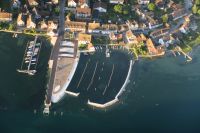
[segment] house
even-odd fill
[[[112,31],[109,35],[110,42],[111,41],[115,42],[118,41],[122,41],[123,39],[123,35],[121,34],[114,34]]]
[[[163,24],[164,23],[159,23],[158,20],[156,20],[152,18],[148,18],[148,28],[151,29],[157,28],[162,26]]]
[[[1,8],[0,10],[0,22],[8,22],[12,21],[12,13],[4,12],[1,11]]]
[[[86,30],[86,22],[82,22],[70,21],[65,21],[65,29],[66,31],[77,32],[84,32],[85,34]]]
[[[131,30],[127,30],[129,31],[126,31],[124,37],[125,43],[130,44],[137,44],[138,43],[137,38],[133,33]]]
[[[115,24],[104,24],[101,26],[101,30],[102,34],[110,34],[112,32],[117,33],[118,29],[118,26]]]
[[[189,29],[189,24],[186,20],[180,27],[179,29],[182,33],[187,34],[187,32]]]
[[[77,4],[75,0],[68,0],[68,7],[75,7],[73,8],[77,7]]]
[[[131,21],[129,20],[125,23],[128,25],[129,29],[133,30],[137,30],[139,27],[138,23],[134,20],[135,21]]]
[[[68,7],[76,8],[77,7],[84,8],[88,8],[89,7],[88,0],[68,0]]]
[[[89,8],[78,8],[80,7],[76,8],[76,12],[75,17],[77,20],[90,20],[91,18],[91,9]]]
[[[36,25],[32,20],[32,18],[30,14],[27,19],[27,23],[26,27],[30,29],[37,27],[36,26]]]
[[[110,42],[111,41],[117,41],[117,37],[112,31],[109,35]]]
[[[171,44],[174,44],[175,40],[173,37],[174,36],[168,35],[166,36],[165,36],[159,39],[158,42],[159,44],[164,45],[167,47]]]
[[[154,30],[154,31],[150,33],[150,36],[153,38],[159,37],[167,34],[168,32],[169,34],[169,28],[161,28],[163,29]]]
[[[149,4],[150,2],[150,0],[138,0],[138,4],[143,5]]]
[[[93,51],[94,53],[95,49],[92,43],[89,43],[87,47],[88,50],[92,52]]]
[[[124,2],[124,0],[110,0],[109,3],[114,4],[123,4]]]
[[[183,8],[178,10],[177,10],[172,13],[173,20],[176,20],[183,17],[188,15],[186,10]]]
[[[38,6],[38,2],[35,0],[28,0],[29,7],[30,6]]]
[[[122,25],[118,25],[118,30],[119,32],[123,32],[129,30],[129,26],[126,24],[120,24]]]
[[[96,23],[95,22],[91,23],[88,23],[88,33],[99,33],[101,31],[100,28],[100,23]]]
[[[48,30],[53,30],[57,29],[58,25],[58,24],[52,21],[48,21],[47,28],[48,26]]]
[[[78,45],[83,44],[90,44],[91,42],[92,36],[88,34],[83,33],[79,33],[78,36],[77,40],[78,38]]]
[[[107,4],[103,2],[99,1],[97,2],[95,2],[93,6],[93,10],[97,10],[101,13],[106,13],[107,11]]]
[[[155,0],[155,5],[160,9],[164,10],[165,6],[165,1],[163,0]]]
[[[45,21],[46,20],[44,20],[40,22],[40,29],[43,30],[47,30],[48,26]]]
[[[12,8],[20,8],[21,2],[18,0],[12,0]]]
[[[158,54],[158,52],[154,45],[153,41],[149,38],[148,40],[147,38],[146,44],[148,51],[149,54],[152,55]]]
[[[53,4],[58,4],[59,0],[51,0]]]
[[[137,36],[137,41],[140,42],[144,42],[148,39],[146,37],[142,32],[141,34]]]
[[[22,13],[20,13],[17,18],[17,26],[25,26],[25,23],[22,18]]]

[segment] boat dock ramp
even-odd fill
[[[17,70],[17,71],[21,73],[25,73],[29,75],[33,75],[37,72],[36,70],[38,62],[40,52],[42,43],[38,43],[37,41],[38,39],[37,35],[34,40],[35,41],[32,41],[28,42],[23,58],[21,65],[21,68]]]

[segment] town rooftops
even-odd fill
[[[177,10],[172,13],[172,17],[175,19],[177,19],[187,15],[187,13],[185,9],[184,8],[182,9]]]
[[[68,27],[81,28],[85,28],[86,26],[86,22],[82,22],[70,21],[65,21],[65,26]]]
[[[103,24],[101,28],[104,30],[118,30],[118,26],[115,24]]]
[[[137,36],[138,43],[139,42],[146,41],[147,39],[145,35],[143,34],[141,34]]]
[[[81,8],[77,7],[76,9],[76,13],[85,14],[91,14],[91,9],[89,8]]]
[[[107,8],[107,4],[103,2],[99,1],[97,2],[95,2],[93,6],[93,8],[97,8],[101,7],[106,9]]]
[[[169,32],[169,28],[165,28],[161,29],[155,30],[154,31],[150,33],[150,36],[155,38],[156,37],[161,36]]]
[[[146,43],[148,51],[150,54],[157,54],[158,52],[153,43],[151,39],[149,39],[151,38],[147,39]]]
[[[128,39],[129,38],[136,38],[136,37],[131,30],[127,30],[129,31],[125,31],[127,32],[125,33]]]
[[[0,21],[11,21],[12,19],[12,14],[7,12],[1,12],[0,10]]]
[[[123,4],[124,2],[124,0],[108,0],[111,2],[109,3],[117,4],[120,3],[118,4]]]
[[[100,27],[100,23],[96,23],[95,22],[91,23],[88,23],[88,29],[90,30],[99,29]]]
[[[92,36],[88,34],[80,33],[78,35],[78,41],[80,41],[91,42],[91,40]]]
[[[35,0],[28,0],[28,4],[31,6],[37,6],[38,4],[39,3]]]

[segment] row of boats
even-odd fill
[[[16,70],[19,72],[26,73],[30,75],[34,75],[36,73],[36,69],[39,57],[39,53],[41,48],[41,43],[37,43],[37,36],[36,36],[34,41],[30,41],[27,45],[23,60],[21,65],[21,69]]]
[[[26,56],[24,60],[26,64],[30,63],[31,61],[31,65],[35,65],[37,61],[37,56],[39,52],[40,48],[41,43],[40,45],[40,43],[36,43],[35,46],[33,41],[31,41],[29,46],[28,47],[26,54]]]

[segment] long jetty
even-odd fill
[[[43,113],[48,115],[50,112],[49,107],[50,109],[51,104],[51,100],[53,89],[53,87],[55,76],[57,64],[58,56],[60,46],[60,42],[63,40],[64,32],[64,12],[65,14],[64,8],[66,0],[60,0],[59,3],[60,10],[59,15],[59,27],[58,32],[59,34],[55,44],[52,50],[50,59],[49,63],[51,63],[52,63],[51,65],[49,64],[50,70],[50,75],[49,82],[48,82],[46,94],[44,103],[45,109],[44,107]]]

